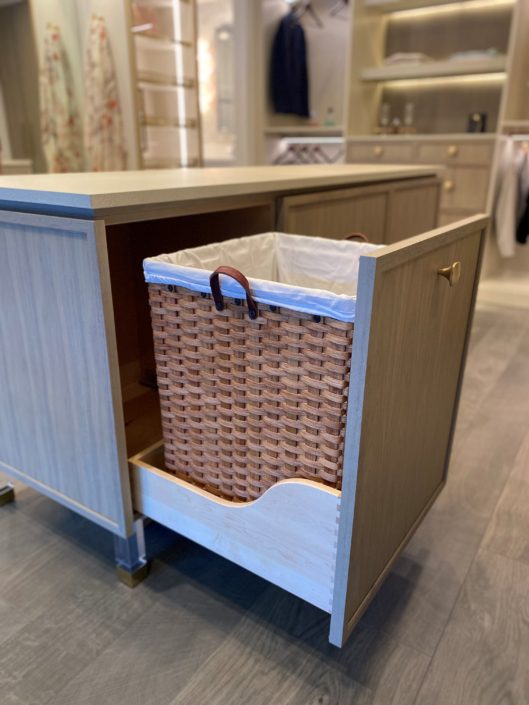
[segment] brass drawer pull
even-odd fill
[[[458,155],[459,149],[457,145],[450,145],[447,150],[447,152],[448,156],[453,157]]]
[[[381,156],[384,152],[383,146],[377,145],[373,147],[373,154],[376,156]]]
[[[440,268],[437,273],[441,276],[447,279],[450,287],[456,286],[460,279],[461,275],[461,265],[460,261],[457,261],[448,267]]]
[[[447,192],[451,192],[455,190],[455,183],[452,179],[448,179],[444,181],[443,186],[445,191]]]

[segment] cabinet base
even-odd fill
[[[0,487],[0,507],[15,502],[15,492],[14,488],[12,484],[9,483]]]
[[[146,558],[143,518],[139,518],[134,523],[134,531],[132,535],[126,539],[116,536],[114,538],[114,546],[116,565],[116,571],[119,580],[130,588],[134,588],[146,578],[149,572],[149,564]]]
[[[147,561],[145,564],[134,571],[130,572],[119,566],[116,567],[116,573],[119,580],[121,582],[130,588],[134,588],[144,581],[149,573],[150,565]]]

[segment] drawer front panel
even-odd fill
[[[492,159],[493,149],[492,144],[473,144],[452,142],[454,143],[427,143],[418,145],[418,161],[430,164],[464,164],[489,165]]]
[[[272,486],[256,501],[245,503],[235,503],[221,499],[164,471],[163,445],[158,444],[132,458],[130,462],[133,491],[133,502],[136,510],[162,524],[330,613],[336,554],[336,536],[341,492],[318,483],[300,479],[283,481]]]
[[[381,141],[358,144],[350,144],[348,148],[348,160],[353,163],[368,162],[380,162],[384,163],[399,162],[415,162],[414,154],[415,154],[414,144],[397,144]]]
[[[460,168],[446,169],[443,173],[443,180],[441,200],[441,208],[444,210],[453,208],[466,210],[470,212],[476,212],[485,210],[489,180],[489,173],[488,169],[458,167]]]
[[[351,377],[353,381],[349,400],[344,473],[338,542],[338,556],[331,624],[331,642],[340,646],[350,633],[408,539],[435,498],[445,481],[479,270],[480,254],[488,219],[478,217],[440,231],[434,231],[383,249],[362,259],[360,267]]]

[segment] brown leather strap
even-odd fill
[[[365,242],[369,242],[369,241],[366,235],[362,233],[358,232],[353,232],[348,234],[343,238],[346,240],[359,240]]]
[[[258,311],[257,305],[251,295],[250,286],[246,277],[238,270],[232,267],[226,266],[220,266],[210,275],[210,282],[213,299],[217,310],[222,311],[224,307],[223,298],[220,286],[220,274],[231,277],[241,285],[245,291],[247,304],[249,313],[249,317],[253,320],[257,319]]]

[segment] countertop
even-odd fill
[[[340,165],[298,165],[131,171],[121,172],[0,176],[0,209],[85,217],[102,216],[118,210],[149,206],[172,206],[200,200],[252,195],[294,192],[435,175],[438,169],[434,166],[360,164]]]

